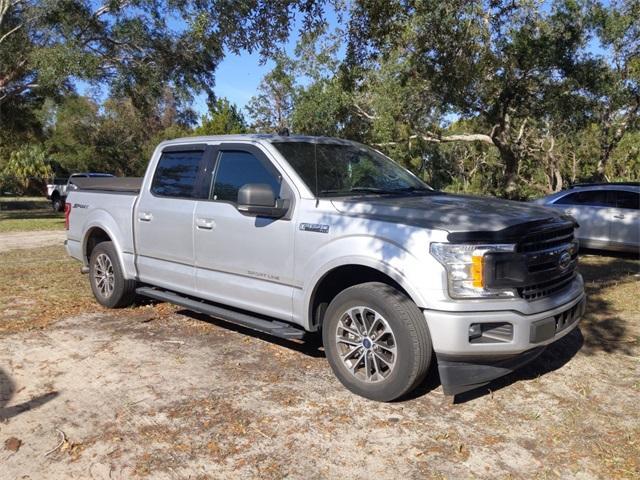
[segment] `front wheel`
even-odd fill
[[[135,301],[135,295],[136,281],[127,279],[124,276],[116,252],[115,247],[111,241],[98,243],[93,250],[90,257],[89,273],[91,288],[96,299],[100,304],[108,308],[120,308],[129,306]]]
[[[338,294],[328,307],[323,325],[323,342],[326,356],[335,374],[345,387],[354,393],[373,400],[392,401],[408,393],[422,382],[428,370],[432,355],[431,341],[425,318],[419,309],[407,296],[390,286],[382,283],[371,282],[351,287]]]

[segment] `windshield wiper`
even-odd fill
[[[415,187],[411,187],[391,189],[385,189],[373,187],[353,187],[347,190],[333,189],[321,190],[320,194],[340,194],[347,195],[351,193],[361,193],[384,194],[388,194],[392,195],[396,194],[417,193],[433,193],[434,191],[427,188]]]
[[[434,193],[435,191],[431,189],[423,187],[416,187],[410,186],[412,187],[407,187],[393,190],[393,192],[398,193]]]
[[[372,187],[353,187],[347,190],[337,189],[329,189],[320,191],[321,194],[344,194],[346,195],[350,193],[366,193],[383,194],[392,193],[396,192],[392,190],[388,190]]]

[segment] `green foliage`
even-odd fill
[[[335,79],[326,80],[322,79],[315,82],[305,88],[299,88],[294,98],[295,106],[291,114],[291,124],[293,132],[303,134],[325,136],[343,136],[343,131],[341,119],[347,114],[350,104],[349,96],[340,87],[339,82]]]
[[[252,129],[262,133],[276,133],[290,128],[290,119],[292,111],[295,91],[294,84],[294,66],[292,61],[281,53],[276,58],[276,64],[272,71],[265,76],[258,88],[258,94],[252,98],[246,108],[253,120]]]
[[[45,143],[51,159],[69,173],[87,171],[100,170],[101,165],[97,164],[100,160],[96,147],[97,131],[100,121],[99,108],[96,103],[85,97],[73,95],[68,97],[58,106],[51,109],[48,113],[47,122],[51,124],[49,128],[49,137]]]
[[[194,130],[194,134],[199,135],[211,135],[234,134],[244,133],[248,130],[244,116],[235,104],[231,104],[226,98],[221,98],[216,100],[210,108],[209,113],[201,117],[201,125]]]
[[[46,155],[44,149],[39,145],[26,145],[18,150],[12,152],[7,163],[0,174],[0,188],[3,190],[9,190],[14,189],[15,194],[38,193],[38,188],[42,186],[44,180],[51,176],[52,172],[50,167],[46,161]]]
[[[137,107],[152,105],[152,99],[162,96],[164,87],[170,84],[180,99],[188,99],[196,91],[205,91],[213,98],[214,78],[211,74],[223,57],[225,49],[235,53],[242,49],[258,50],[265,56],[288,37],[294,12],[300,12],[309,31],[320,28],[323,23],[322,1],[287,0],[276,2],[257,0],[244,0],[236,2],[221,2],[213,0],[140,0],[133,2],[115,0],[109,2],[41,0],[0,3],[0,38],[2,42],[0,57],[0,102],[28,91],[40,93],[64,91],[66,81],[73,77],[108,84],[115,97],[129,96]]]
[[[302,0],[220,2],[213,0],[154,0],[97,2],[49,0],[10,2],[0,0],[0,172],[24,145],[39,145],[53,164],[66,171],[92,170],[139,176],[157,143],[168,138],[253,131],[274,133],[288,128],[294,133],[345,137],[370,144],[407,166],[438,189],[526,198],[555,191],[577,181],[640,179],[640,3],[636,0],[556,0],[549,2],[495,0],[350,2],[349,24],[330,31],[322,20],[324,0]],[[247,106],[248,123],[236,105],[213,97],[214,71],[226,51],[237,53],[244,49],[261,52],[276,62]],[[303,28],[293,59],[275,48],[288,36],[294,10],[302,13]],[[188,103],[196,91],[209,94],[210,109],[197,128]],[[83,79],[109,96],[102,104],[74,93],[71,80]]]

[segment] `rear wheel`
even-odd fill
[[[136,281],[125,278],[118,260],[115,248],[111,241],[99,243],[92,251],[90,259],[90,269],[89,274],[91,287],[96,300],[102,305],[109,308],[119,308],[131,305],[135,299],[135,295]]]
[[[431,342],[425,318],[415,304],[405,295],[392,287],[382,283],[372,282],[348,288],[335,297],[328,307],[323,324],[323,342],[327,358],[336,376],[350,391],[367,398],[380,401],[389,401],[399,398],[414,389],[424,378],[428,370],[432,354]]]
[[[59,195],[57,195],[52,198],[52,207],[55,212],[62,212],[64,209],[64,203],[65,203]]]

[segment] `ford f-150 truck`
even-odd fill
[[[138,295],[166,301],[246,327],[290,339],[300,339],[308,332],[321,331],[325,354],[336,376],[349,390],[370,399],[389,401],[407,394],[423,380],[430,366],[436,362],[445,395],[454,395],[485,384],[531,360],[575,328],[585,309],[583,281],[577,270],[577,246],[574,238],[575,220],[545,207],[491,198],[447,194],[435,190],[378,151],[358,143],[338,139],[298,136],[239,135],[185,138],[164,142],[156,148],[143,179],[81,179],[67,199],[68,253],[82,262],[97,302],[107,307],[128,307]]]

